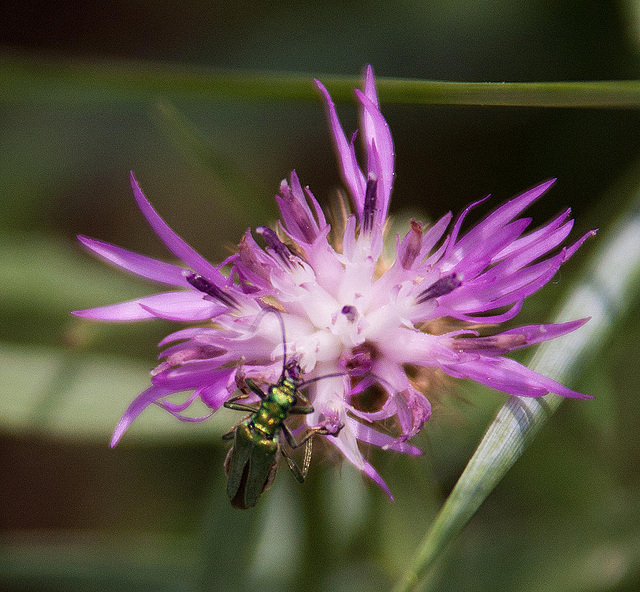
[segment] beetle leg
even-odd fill
[[[282,424],[281,427],[283,433],[287,442],[291,448],[295,449],[296,448],[300,446],[298,445],[301,445],[296,442],[295,437],[288,427],[284,424]]]
[[[302,407],[297,405],[290,408],[289,411],[290,414],[309,414],[313,412],[314,408],[311,406],[306,407],[308,406]]]
[[[284,457],[291,471],[298,482],[303,483],[305,479],[308,469],[306,462],[306,455],[305,458],[305,468],[301,471],[297,464],[295,462],[283,448],[281,448],[281,453]]]
[[[344,426],[344,424],[340,424],[336,430],[332,431],[327,428],[323,427],[308,428],[308,431],[300,441],[296,441],[295,437],[291,431],[283,424],[282,428],[286,439],[289,445],[294,449],[299,447],[311,440],[315,435],[329,435],[336,436]]]
[[[282,426],[282,431],[283,431],[288,444],[294,449],[297,449],[311,439],[314,435],[318,434],[323,435],[327,433],[324,428],[309,428],[301,441],[297,441],[294,435],[284,423]]]
[[[311,461],[313,440],[310,437],[306,442],[305,447],[305,451],[304,455],[303,464],[302,474],[303,478],[307,475]]]
[[[257,409],[248,405],[235,402],[246,399],[250,396],[250,393],[243,390],[242,394],[231,397],[230,399],[224,402],[224,406],[229,409],[240,411],[246,411],[255,414]],[[263,392],[254,382],[249,379],[246,379],[245,383],[250,387],[252,391],[258,395],[262,400],[266,396]]]
[[[249,392],[242,391],[242,393],[234,396],[227,400],[234,402],[235,401],[237,401],[247,399],[251,396]]]
[[[257,395],[262,399],[263,399],[267,396],[250,378],[246,378],[245,380],[245,384]]]
[[[306,414],[313,413],[314,409],[311,403],[305,396],[298,392],[296,392],[296,396],[298,403],[292,407],[289,411],[289,413],[294,414]]]
[[[305,448],[302,471],[295,462],[289,455],[284,448],[281,448],[282,455],[284,456],[290,469],[296,478],[301,484],[305,479],[308,473],[312,455],[312,437],[316,432],[307,435],[301,443],[297,443],[292,433],[288,429],[283,426],[283,431],[287,440],[287,441],[292,448],[300,447],[304,442]]]
[[[235,426],[229,430],[229,431],[222,435],[222,440],[229,440],[233,439],[236,430],[236,426]]]
[[[326,427],[322,427],[310,428],[314,434],[320,435],[324,435],[337,436],[344,426],[344,423],[340,423],[336,429],[332,430]]]
[[[240,411],[245,411],[254,414],[256,413],[257,409],[248,405],[235,403],[231,400],[224,403],[224,407],[230,409]]]

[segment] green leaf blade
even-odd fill
[[[636,195],[635,202],[599,244],[591,264],[583,275],[585,279],[568,294],[564,305],[556,316],[556,322],[591,316],[591,320],[578,331],[541,345],[529,366],[536,371],[560,381],[566,381],[576,374],[580,366],[591,356],[610,330],[616,317],[622,314],[633,297],[631,293],[640,274],[640,200]],[[510,398],[500,410],[423,540],[409,569],[395,587],[394,592],[419,589],[423,576],[427,575],[444,548],[455,539],[491,492],[563,401],[562,397],[553,394],[539,399]]]

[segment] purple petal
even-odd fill
[[[430,314],[418,320],[423,321],[432,318],[437,318],[445,316],[449,316],[456,319],[474,323],[493,324],[499,324],[512,319],[519,314],[522,308],[524,300],[521,299],[513,304],[512,307],[505,312],[497,315],[465,314],[455,310],[443,306],[439,306]]]
[[[239,257],[234,268],[242,280],[249,282],[252,288],[267,290],[271,290],[271,285],[270,281],[272,273],[277,272],[280,268],[274,264],[273,259],[266,254],[258,245],[252,235],[249,228],[243,236],[239,245]]]
[[[552,259],[533,265],[514,273],[512,277],[504,277],[495,280],[495,285],[489,286],[477,292],[478,299],[483,300],[487,303],[487,309],[510,305],[514,302],[525,298],[534,293],[551,280],[558,270],[564,258],[564,252]],[[468,308],[465,312],[472,312]]]
[[[411,219],[411,228],[402,240],[398,242],[396,249],[397,255],[397,260],[404,270],[410,270],[419,256],[421,251],[421,246],[423,241],[422,224]]]
[[[197,392],[191,395],[183,404],[176,404],[166,400],[154,401],[154,403],[164,410],[167,411],[179,420],[183,422],[188,422],[195,423],[203,421],[210,418],[216,410],[212,410],[207,414],[200,416],[185,416],[182,412],[188,408],[198,396]]]
[[[364,94],[375,106],[377,108],[379,107],[379,103],[375,83],[375,78],[373,68],[369,63],[366,68],[365,74],[364,87]]]
[[[76,311],[71,311],[74,315],[91,319],[110,322],[120,322],[146,320],[159,317],[180,320],[203,320],[211,318],[222,309],[226,310],[221,304],[205,300],[202,296],[193,292],[173,292],[161,293],[125,302],[106,306]]]
[[[199,360],[184,364],[180,366],[163,371],[152,378],[152,381],[155,386],[169,388],[174,392],[199,388],[206,386],[213,381],[221,361],[217,360]]]
[[[283,179],[280,188],[280,195],[276,196],[285,226],[288,232],[294,239],[308,244],[312,244],[316,238],[320,230],[307,203],[302,187],[295,171],[291,172],[291,186]]]
[[[584,318],[578,320],[556,324],[544,324],[524,326],[485,337],[459,337],[451,340],[451,346],[454,350],[473,351],[480,351],[487,355],[500,355],[510,351],[560,337],[577,329],[586,323],[590,318]]]
[[[394,177],[394,148],[391,134],[388,124],[378,109],[377,100],[373,101],[360,91],[356,89],[356,94],[363,108],[361,114],[365,146],[368,154],[375,150],[380,164],[379,169],[375,171],[378,179],[378,190],[382,200],[379,205],[383,213],[382,220],[386,218]],[[372,90],[375,96],[375,85]]]
[[[350,434],[348,437],[344,427],[336,437],[328,437],[328,440],[334,444],[342,453],[348,461],[378,484],[393,502],[393,497],[385,482],[370,464],[364,458],[358,449],[354,436]],[[349,432],[353,424],[360,423],[350,418],[346,419],[349,426]]]
[[[364,176],[358,165],[352,145],[350,146],[347,140],[344,132],[337,115],[333,101],[327,90],[320,81],[315,80],[315,84],[323,96],[332,133],[334,143],[338,156],[339,164],[343,181],[349,190],[359,215],[361,214],[364,206],[364,200],[366,181]]]
[[[500,265],[496,265],[493,269],[497,269],[504,275],[508,275],[521,269],[533,261],[542,257],[561,243],[570,231],[573,221],[571,221],[560,228],[552,232],[545,237],[515,252],[510,257],[501,258]],[[562,261],[567,259],[566,252],[566,248]]]
[[[443,216],[425,232],[422,238],[421,251],[421,258],[425,257],[442,237],[452,218],[451,211]]]
[[[210,411],[210,412],[204,415],[200,416],[185,416],[179,412],[175,412],[170,409],[166,409],[164,406],[164,403],[155,403],[159,406],[167,411],[179,420],[183,422],[196,423],[204,421],[208,419],[213,415],[214,411]]]
[[[452,250],[456,243],[458,235],[460,231],[463,222],[469,212],[472,209],[489,199],[490,195],[487,196],[477,201],[472,203],[459,215],[454,224],[450,237],[449,243],[449,247],[446,252],[445,257]]]
[[[191,247],[178,235],[168,226],[151,205],[144,195],[132,172],[130,175],[134,196],[140,209],[150,225],[156,233],[171,251],[180,259],[190,266],[193,270],[207,278],[219,287],[223,284],[225,279],[219,271]]]
[[[207,335],[212,332],[215,336],[215,329],[199,327],[194,328],[189,328],[180,330],[170,334],[163,339],[159,342],[158,346],[161,347],[171,342],[180,340],[185,339],[189,339],[201,335]]]
[[[486,232],[481,228],[476,228],[460,240],[453,248],[447,249],[447,253],[439,265],[445,269],[447,273],[453,269],[464,275],[467,280],[476,276],[488,266],[493,256],[507,245],[513,242],[526,228],[530,224],[531,219],[524,218],[515,221],[491,232]]]
[[[522,251],[536,244],[542,243],[549,246],[541,252],[547,252],[562,242],[570,232],[573,225],[573,220],[569,220],[565,225],[563,223],[569,215],[571,210],[567,209],[546,225],[514,241],[497,254],[492,260],[493,264]]]
[[[511,348],[515,349],[554,339],[560,337],[576,330],[589,321],[591,317],[588,317],[563,323],[556,323],[533,325],[524,326],[508,330],[497,334],[497,336],[503,336],[522,335],[526,342],[520,346]]]
[[[552,179],[533,188],[514,198],[498,208],[497,210],[488,216],[473,229],[469,234],[476,232],[481,232],[486,235],[490,235],[509,222],[524,210],[547,191],[556,179]]]
[[[114,432],[111,443],[112,448],[116,445],[124,433],[139,414],[149,405],[159,399],[175,392],[173,389],[161,388],[155,386],[151,386],[144,391],[134,399],[125,412],[118,424]]]
[[[164,401],[155,401],[156,404],[164,409],[173,413],[176,413],[184,411],[189,407],[198,396],[194,391],[183,403],[174,403],[170,401],[162,400]]]
[[[591,396],[574,391],[549,378],[544,376],[509,358],[499,358],[480,355],[476,359],[466,362],[459,363],[454,366],[450,365],[440,366],[444,372],[458,378],[470,378],[495,389],[519,396],[538,397],[551,393],[570,398],[594,398]]]
[[[141,307],[138,300],[134,300],[125,302],[101,307],[97,307],[88,309],[71,311],[71,314],[80,317],[99,321],[112,322],[126,322],[133,321],[148,320],[156,318],[155,316]]]
[[[415,455],[422,455],[421,450],[403,441],[399,441],[388,434],[381,433],[366,425],[359,422],[353,422],[352,427],[356,437],[359,440],[385,449],[389,449],[400,452]]]
[[[117,246],[83,236],[77,236],[78,240],[88,249],[103,259],[137,275],[156,281],[176,286],[185,287],[189,286],[183,274],[184,268],[141,255]]]
[[[313,194],[307,185],[304,189],[306,196],[313,206],[318,224],[319,229],[324,230],[327,225],[326,219],[323,211],[320,205]]]
[[[503,306],[508,306],[532,294],[548,282],[556,273],[564,259],[564,253],[560,253],[553,258],[514,272],[510,270],[503,274],[501,267],[507,267],[509,262],[505,261],[472,281],[463,284],[455,290],[439,298],[438,303],[445,308],[466,313],[470,313],[488,311]]]
[[[402,430],[402,435],[399,441],[403,441],[408,439],[419,433],[423,426],[424,422],[428,420],[431,414],[431,404],[423,394],[412,387],[408,388],[398,392],[393,396],[396,400],[397,414]]]
[[[230,396],[229,387],[235,385],[235,376],[238,369],[234,367],[220,370],[216,372],[214,378],[210,384],[198,390],[200,397],[205,404],[213,410],[219,409]]]
[[[563,262],[569,259],[582,245],[586,240],[592,236],[595,236],[597,232],[597,229],[588,232],[572,245],[566,249],[565,256]]]
[[[228,310],[226,306],[218,302],[211,301],[197,294],[189,294],[190,299],[183,296],[177,297],[174,295],[183,294],[178,292],[159,300],[140,302],[140,306],[145,310],[157,317],[169,320],[178,321],[201,321],[208,320]]]

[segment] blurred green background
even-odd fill
[[[395,503],[330,452],[315,454],[308,482],[299,487],[283,466],[273,488],[254,511],[232,511],[224,493],[222,434],[238,417],[223,411],[209,422],[184,426],[156,408],[146,410],[115,450],[108,449],[110,434],[130,400],[147,385],[157,342],[177,326],[167,323],[97,326],[73,320],[68,311],[152,293],[155,289],[93,260],[77,246],[74,235],[82,233],[159,258],[169,257],[136,208],[128,184],[128,170],[134,170],[148,197],[176,231],[213,262],[225,257],[247,227],[276,221],[274,194],[293,167],[325,205],[340,183],[321,102],[251,100],[171,101],[165,96],[116,101],[83,96],[48,97],[27,85],[22,94],[0,100],[0,459],[0,591],[92,591],[331,590],[387,590],[399,576],[505,397],[464,383],[453,393],[431,393],[434,415],[414,442],[426,452],[418,459],[372,450],[368,455],[394,493]],[[64,0],[52,4],[4,4],[0,28],[0,64],[51,58],[89,65],[93,62],[211,68],[356,76],[368,62],[380,76],[459,81],[599,80],[640,78],[640,6],[639,2],[464,0],[384,2],[127,2],[81,3]],[[597,396],[597,400],[565,403],[442,559],[431,584],[441,591],[630,591],[640,589],[640,414],[638,407],[638,305],[616,324],[609,342],[595,344],[576,388]],[[390,105],[382,108],[394,135],[398,169],[391,212],[430,220],[492,192],[494,205],[549,177],[559,177],[555,189],[530,211],[539,224],[570,204],[577,220],[574,237],[596,226],[604,237],[611,222],[640,187],[640,120],[637,111]],[[595,241],[590,241],[544,290],[525,305],[520,324],[544,320],[584,267]],[[356,128],[355,106],[338,105],[346,129]]]

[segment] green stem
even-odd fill
[[[319,97],[309,74],[223,71],[208,68],[167,63],[84,60],[18,55],[7,52],[0,54],[0,101],[126,102],[155,100],[160,97],[176,100],[197,101],[227,99],[318,101]],[[380,98],[386,104],[428,104],[550,107],[640,108],[640,81],[534,82],[450,82],[396,79],[380,77],[377,81]],[[352,101],[352,88],[360,83],[356,77],[319,76],[328,87],[335,101]]]

